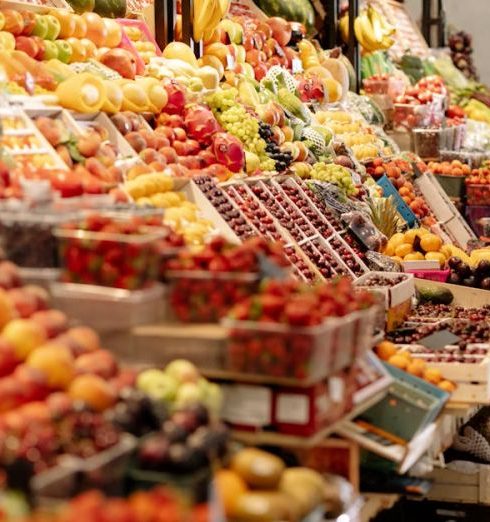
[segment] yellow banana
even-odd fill
[[[369,5],[367,9],[367,17],[369,21],[370,25],[372,29],[372,33],[375,40],[378,44],[381,44],[384,36],[384,32],[382,26],[378,12],[370,5]]]
[[[349,17],[348,15],[344,15],[339,21],[339,29],[341,37],[344,42],[344,43],[348,43],[349,37]]]
[[[203,38],[205,31],[210,30],[214,28],[210,23],[214,14],[214,11],[216,7],[217,0],[202,0],[202,2],[197,2],[199,3],[199,7],[195,9],[195,16],[193,24],[193,31],[195,40],[200,40]]]

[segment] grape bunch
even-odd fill
[[[333,164],[329,164],[322,162],[318,162],[314,164],[310,175],[312,179],[332,183],[336,185],[348,196],[356,196],[357,190],[348,169],[339,165]]]
[[[292,154],[288,151],[282,152],[278,144],[272,139],[273,133],[271,125],[261,121],[259,123],[259,135],[266,143],[266,148],[265,148],[267,155],[275,161],[275,168],[278,172],[282,172],[287,169],[292,162]]]
[[[258,120],[248,113],[245,108],[237,103],[238,92],[235,88],[225,89],[226,90],[219,89],[206,98],[207,103],[211,108],[221,126],[228,132],[238,138],[249,152],[255,153],[260,158],[260,169],[263,171],[272,171],[276,170],[275,161],[267,155],[266,150],[267,144],[261,137],[259,133],[259,124]]]

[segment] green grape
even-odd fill
[[[335,184],[347,195],[355,195],[357,191],[355,185],[352,180],[349,170],[341,166],[334,164],[327,164],[323,162],[317,162],[313,167],[311,171],[311,178]]]

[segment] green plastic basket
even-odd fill
[[[449,398],[449,394],[425,381],[399,369],[389,364],[383,363],[385,367],[394,379],[388,390],[387,395],[382,400],[362,414],[361,419],[379,428],[404,440],[409,441],[435,420]]]

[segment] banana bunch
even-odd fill
[[[209,38],[212,34],[214,30],[227,13],[229,8],[230,0],[194,0],[193,21],[193,34],[194,40],[198,41],[204,38]]]
[[[395,43],[393,36],[396,30],[387,20],[385,16],[381,14],[370,4],[368,7],[364,8],[354,22],[354,29],[356,37],[366,53],[382,50],[387,50]],[[344,41],[348,43],[349,35],[349,17],[346,15],[339,20],[339,27],[341,35]]]
[[[464,109],[466,114],[470,119],[490,124],[490,108],[483,103],[475,99],[471,99],[466,105]]]

